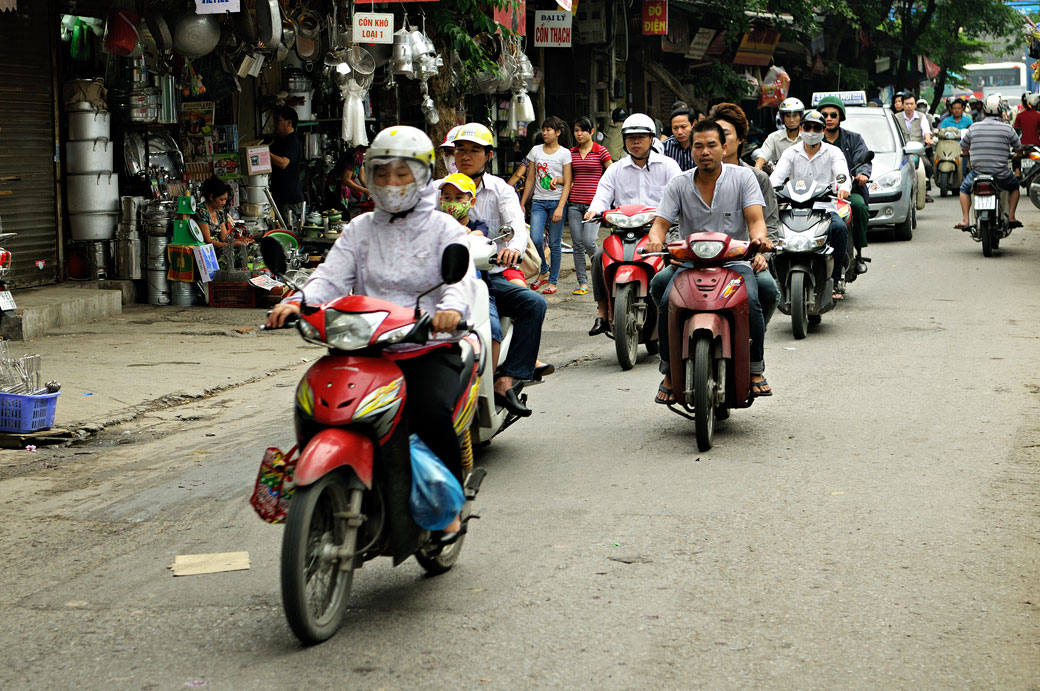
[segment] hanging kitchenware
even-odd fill
[[[124,57],[131,55],[140,41],[138,26],[142,18],[136,12],[130,9],[111,9],[109,13],[105,28],[105,34],[103,44],[104,52]]]
[[[174,49],[181,55],[189,59],[195,59],[205,56],[215,50],[220,40],[220,28],[213,15],[184,14],[175,21],[173,30],[174,40]]]
[[[247,45],[253,45],[257,42],[259,37],[253,16],[244,6],[237,12],[231,13],[230,18],[231,24],[235,34],[240,43]]]
[[[257,0],[255,8],[256,16],[256,24],[258,32],[258,39],[267,50],[276,50],[281,41],[282,23],[278,0]]]
[[[414,57],[410,35],[407,29],[403,28],[394,33],[393,38],[393,51],[390,65],[392,74],[411,78],[415,75],[413,65]]]
[[[346,55],[347,61],[352,71],[351,78],[366,91],[371,87],[374,78],[375,62],[368,50],[356,45],[346,50]]]
[[[352,71],[347,60],[346,49],[337,49],[327,53],[325,59],[325,64],[328,70],[328,75],[338,89],[345,87],[350,78]]]
[[[161,10],[156,8],[152,8],[145,12],[145,20],[156,46],[157,51],[161,57],[165,57],[172,53],[174,46],[172,33],[166,20]]]

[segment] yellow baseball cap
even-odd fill
[[[447,184],[451,184],[461,191],[475,197],[476,193],[476,186],[473,180],[468,176],[462,173],[453,173],[442,179],[438,187],[440,189]]]

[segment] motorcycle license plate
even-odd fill
[[[1035,162],[1031,159],[1022,159],[1021,165],[1023,173],[1027,172],[1034,166]]]
[[[0,310],[4,311],[17,309],[15,301],[10,291],[3,290],[5,291],[0,291]]]
[[[996,210],[996,195],[988,195],[986,196],[976,196],[974,200],[974,208],[978,210]]]

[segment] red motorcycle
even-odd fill
[[[666,244],[667,253],[674,259],[683,263],[685,270],[676,273],[669,296],[668,317],[671,376],[677,402],[670,406],[673,411],[694,421],[698,448],[703,452],[711,448],[716,419],[726,419],[729,409],[749,407],[754,400],[751,391],[749,317],[749,303],[743,276],[724,265],[730,262],[746,260],[755,251],[751,243],[735,240],[724,233],[693,233],[683,241]]]
[[[657,315],[656,305],[649,292],[650,283],[654,276],[664,268],[664,260],[659,256],[642,256],[641,251],[647,243],[649,232],[655,217],[655,208],[634,204],[621,206],[603,213],[600,221],[611,229],[611,233],[604,241],[602,259],[604,283],[610,298],[608,306],[608,320],[612,327],[612,333],[608,334],[615,342],[617,357],[623,370],[630,370],[636,364],[638,344],[643,343],[651,355],[656,354],[658,347],[656,331]]]
[[[294,412],[297,447],[301,450],[293,468],[288,469],[288,487],[278,493],[287,505],[281,557],[282,602],[291,630],[308,645],[329,639],[342,624],[354,573],[365,561],[384,555],[393,557],[395,567],[413,554],[426,571],[439,575],[452,567],[460,554],[464,534],[447,546],[436,540],[436,534],[418,527],[410,513],[411,472],[409,438],[403,419],[408,390],[397,361],[416,352],[386,352],[388,345],[426,344],[431,330],[432,316],[369,296],[345,296],[320,305],[304,305],[295,324],[305,341],[328,347],[329,352],[310,367],[296,389]],[[476,406],[480,380],[487,358],[473,334],[460,341],[464,366],[458,385],[453,420],[463,451],[465,503],[460,516],[465,526],[485,470],[473,468],[470,427]],[[447,247],[441,264],[444,283],[459,282],[469,268],[469,251],[461,244]],[[267,237],[261,243],[266,265],[279,277],[285,276],[286,262],[281,246]],[[291,451],[283,465],[292,466]],[[467,324],[460,323],[459,331],[471,330]],[[263,485],[264,465],[257,486]]]

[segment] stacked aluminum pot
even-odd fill
[[[176,201],[153,201],[144,210],[141,217],[146,235],[145,250],[145,270],[147,274],[148,294],[148,303],[155,305],[169,305],[171,300],[170,287],[167,275],[168,269],[167,248],[172,230]]]
[[[239,189],[241,217],[248,227],[262,225],[264,219],[270,216],[271,206],[267,196],[270,177],[269,173],[245,176],[245,185],[240,185]]]
[[[115,278],[125,280],[137,280],[143,278],[142,266],[143,262],[143,253],[139,223],[145,202],[145,197],[123,196],[121,200],[121,214],[113,246],[114,272]]]
[[[119,179],[114,170],[114,146],[110,140],[111,130],[110,114],[106,111],[73,110],[68,113],[69,139],[65,144],[66,184],[71,239],[87,262],[89,278],[105,278],[108,274],[109,246],[114,237],[119,213]]]

